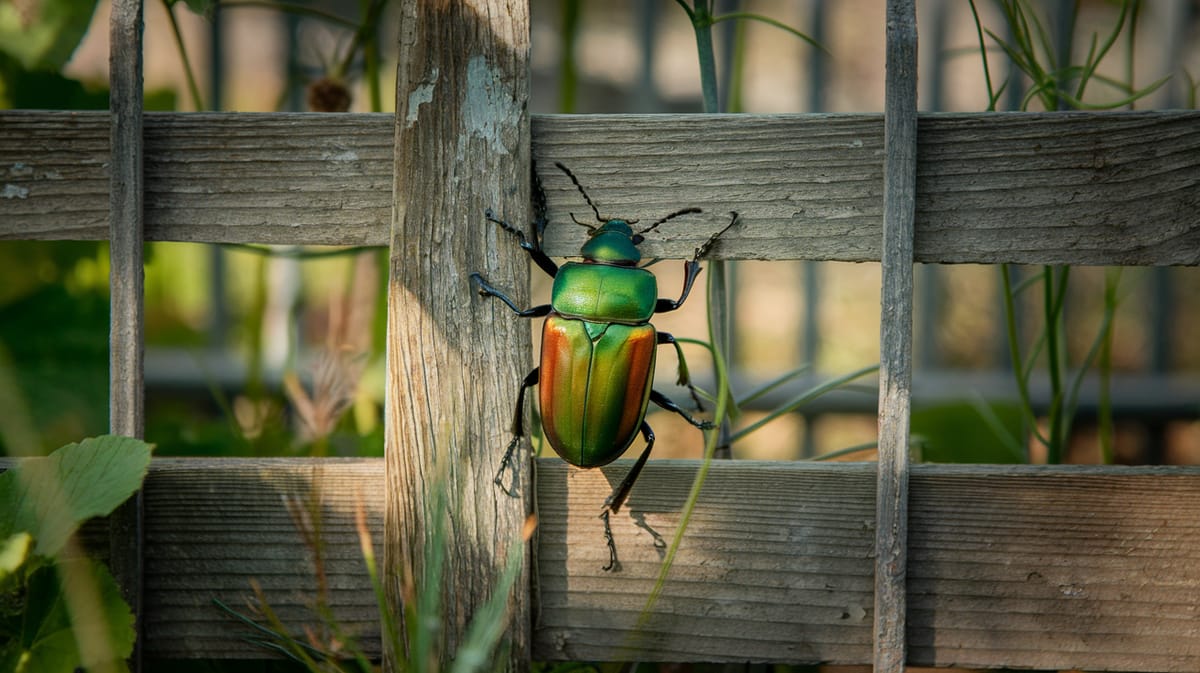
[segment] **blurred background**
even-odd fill
[[[1062,270],[1010,267],[1007,296],[999,266],[922,266],[916,270],[914,448],[921,460],[957,462],[1200,463],[1200,270],[1193,268],[1072,269],[1053,323],[1068,392],[1078,390],[1064,450],[1048,451],[1043,440],[1054,399],[1044,346],[1047,322],[1040,284]],[[146,247],[146,435],[161,455],[382,455],[383,346],[386,251],[151,243]],[[966,112],[1047,108],[1045,96],[1027,95],[1036,80],[1013,64],[1025,42],[1073,91],[1081,77],[1094,77],[1081,100],[1059,101],[1055,107],[1101,106],[1144,110],[1194,107],[1200,70],[1200,3],[1191,0],[1014,2],[925,0],[919,3],[921,110]],[[145,6],[145,80],[147,108],[158,110],[388,112],[394,109],[396,8],[385,2],[148,1]],[[731,446],[735,458],[788,459],[823,457],[871,459],[876,431],[874,375],[864,376],[782,414],[770,414],[815,386],[878,361],[880,276],[878,264],[743,262],[730,265],[733,383],[739,397],[790,371],[798,375],[744,407],[736,427],[771,420]],[[14,377],[24,398],[13,411],[31,416],[46,450],[107,430],[108,252],[103,242],[2,242],[0,246],[0,366]],[[714,13],[759,16],[713,26],[723,111],[748,113],[879,112],[883,107],[885,4],[880,0],[717,1]],[[677,2],[532,0],[533,113],[686,113],[702,111],[696,38],[688,15]],[[62,0],[0,1],[0,107],[106,110],[109,4]],[[701,434],[669,413],[650,418],[659,438],[656,457],[699,456]],[[655,322],[676,335],[707,339],[705,301],[695,294],[685,309]],[[687,393],[673,386],[674,355],[662,348],[658,387],[682,402]],[[702,348],[686,347],[695,374],[711,388],[711,368]],[[679,262],[655,266],[663,289],[679,286]],[[1016,338],[1018,370],[1029,371],[1025,395],[1018,386],[1010,334]],[[534,268],[534,298],[547,298],[549,285]],[[1013,324],[1006,319],[1006,296],[1011,298]]]

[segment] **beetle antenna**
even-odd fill
[[[592,225],[582,221],[578,220],[574,213],[569,213],[571,218],[576,225],[582,226],[588,229],[589,233],[593,233],[599,228]]]
[[[574,174],[559,161],[554,164],[567,175],[593,211],[598,221],[603,223],[607,220],[601,216],[596,206],[590,198]],[[582,224],[577,221],[577,223]]]
[[[711,250],[718,238],[737,223],[740,219],[739,213],[735,211],[730,211],[731,220],[725,227],[711,236],[698,248],[695,251],[693,259],[698,260],[706,256]]]
[[[642,235],[651,231],[660,225],[679,216],[686,214],[701,213],[702,209],[695,207],[689,207],[674,212],[660,219],[641,231],[637,232],[638,235]]]
[[[542,238],[548,222],[546,196],[542,181],[536,169],[536,164],[531,160],[532,193],[531,198],[533,204],[535,245],[540,249]]]

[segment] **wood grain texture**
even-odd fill
[[[914,221],[917,177],[917,29],[915,0],[887,0],[886,53],[882,255],[878,441],[875,547],[873,668],[876,673],[903,673],[906,659],[906,592],[910,416],[912,402]]]
[[[145,234],[147,239],[201,242],[386,245],[391,199],[394,117],[389,115],[194,113],[149,113],[145,115]],[[0,238],[101,239],[107,237],[108,151],[109,119],[102,113],[40,113],[15,111],[0,114],[0,180],[12,185],[0,203]]]
[[[1019,658],[1021,667],[1052,669],[1177,671],[1200,670],[1200,632],[1196,627],[1200,596],[1200,549],[1195,545],[1200,528],[1197,472],[1147,469],[1128,471],[1088,468],[991,468],[914,466],[910,506],[909,623],[910,663],[998,667]]]
[[[378,607],[371,592],[353,518],[357,502],[363,502],[378,555],[383,537],[383,464],[382,460],[206,459],[155,459],[143,490],[147,515],[145,565],[146,606],[145,657],[155,658],[263,658],[264,651],[242,640],[250,631],[217,609],[214,598],[248,615],[252,580],[260,584],[269,604],[297,636],[305,625],[318,625],[316,564],[314,555],[299,533],[284,499],[291,499],[304,506],[316,502],[323,541],[322,563],[334,614],[348,633],[362,638],[366,650],[376,656],[380,653]]]
[[[539,526],[533,659],[658,660],[870,663],[875,466],[868,464],[757,463],[725,460],[713,466],[664,593],[644,629],[634,629],[661,557],[652,532],[670,540],[698,462],[650,461],[613,529],[622,553],[622,573],[603,573],[606,553],[596,512],[631,460],[592,472],[569,468],[555,458],[538,460]],[[1200,470],[1185,468],[1004,467],[913,465],[910,484],[908,585],[909,665],[1185,672],[1200,670]],[[213,598],[244,607],[251,577],[262,583],[270,601],[294,630],[316,622],[310,609],[316,589],[308,550],[297,535],[281,498],[320,496],[330,597],[334,610],[351,630],[366,635],[368,651],[378,654],[377,615],[352,524],[356,493],[362,496],[376,543],[383,539],[383,460],[309,459],[155,459],[147,479],[146,656],[258,658],[262,654],[241,640],[246,630],[211,606]]]
[[[574,255],[582,240],[582,229],[569,223],[569,212],[587,209],[571,185],[552,165],[561,160],[575,171],[605,213],[654,218],[690,204],[708,211],[657,230],[645,249],[660,257],[684,258],[736,208],[745,218],[712,252],[718,258],[879,261],[881,257],[883,122],[879,114],[801,114],[797,115],[605,115],[539,116],[532,119],[533,155],[548,186],[552,220],[546,244],[551,255]],[[915,257],[918,262],[977,263],[1200,264],[1200,128],[1200,111],[924,114],[919,118]],[[151,240],[308,244],[386,245],[390,206],[392,119],[391,115],[209,114],[146,114],[147,184],[146,236]],[[0,239],[103,238],[107,235],[107,116],[102,113],[0,112]]]
[[[140,438],[144,435],[144,401],[143,162],[142,0],[117,0],[113,3],[109,25],[110,49],[110,118],[109,227],[110,251],[109,430],[111,434]],[[139,634],[128,662],[133,673],[141,673],[144,627],[144,565],[143,561],[144,513],[141,493],[136,493],[110,517],[110,568],[135,616],[135,631]]]
[[[493,483],[509,433],[518,388],[532,361],[529,325],[498,302],[479,297],[468,276],[478,271],[503,288],[517,288],[514,299],[528,301],[528,260],[512,238],[484,218],[488,207],[517,222],[528,220],[530,179],[528,98],[529,18],[528,0],[410,0],[401,5],[395,127],[394,201],[390,239],[385,429],[387,497],[384,560],[390,611],[402,615],[403,577],[423,578],[424,554],[440,530],[448,545],[444,581],[445,611],[441,634],[440,667],[447,669],[477,610],[491,598],[511,554],[528,547],[521,543],[523,524],[533,505],[528,453],[519,450],[511,467],[516,488],[508,494]],[[528,557],[508,595],[513,617],[503,635],[508,644],[505,670],[522,671],[529,669],[530,617]],[[434,503],[440,490],[449,504],[449,522]],[[399,670],[395,658],[387,656],[385,670]]]

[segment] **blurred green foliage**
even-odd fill
[[[91,242],[0,242],[0,347],[7,352],[15,382],[25,396],[33,427],[38,428],[44,452],[78,437],[101,434],[107,429],[107,399],[109,298],[107,288],[107,245]],[[4,448],[0,432],[0,451]]]
[[[1017,464],[1027,462],[1025,447],[1029,438],[1025,434],[1021,407],[1015,402],[954,401],[915,406],[910,417],[914,451],[919,451],[919,461],[934,463]]]
[[[79,437],[104,433],[107,427],[107,392],[109,311],[107,243],[91,241],[0,241],[0,349],[7,351],[16,382],[23,394],[45,452]],[[61,72],[88,30],[97,4],[96,0],[48,0],[38,3],[0,3],[0,109],[108,109],[107,84],[92,85],[66,76]],[[175,92],[166,90],[146,92],[146,109],[174,110]],[[0,438],[0,456],[8,453]]]

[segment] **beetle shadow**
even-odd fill
[[[655,550],[661,562],[665,557],[667,544],[663,536],[646,522],[645,513],[634,509],[630,507],[629,515],[636,526],[644,530],[652,537]]]
[[[637,527],[648,533],[653,541],[653,545],[660,562],[665,559],[667,543],[663,535],[650,525],[646,517],[648,511],[643,507],[639,507],[636,501],[631,498],[624,503],[617,517],[625,516]],[[615,488],[626,477],[627,471],[616,472],[605,469],[602,473],[611,488]],[[618,564],[615,569],[620,569],[618,552]]]

